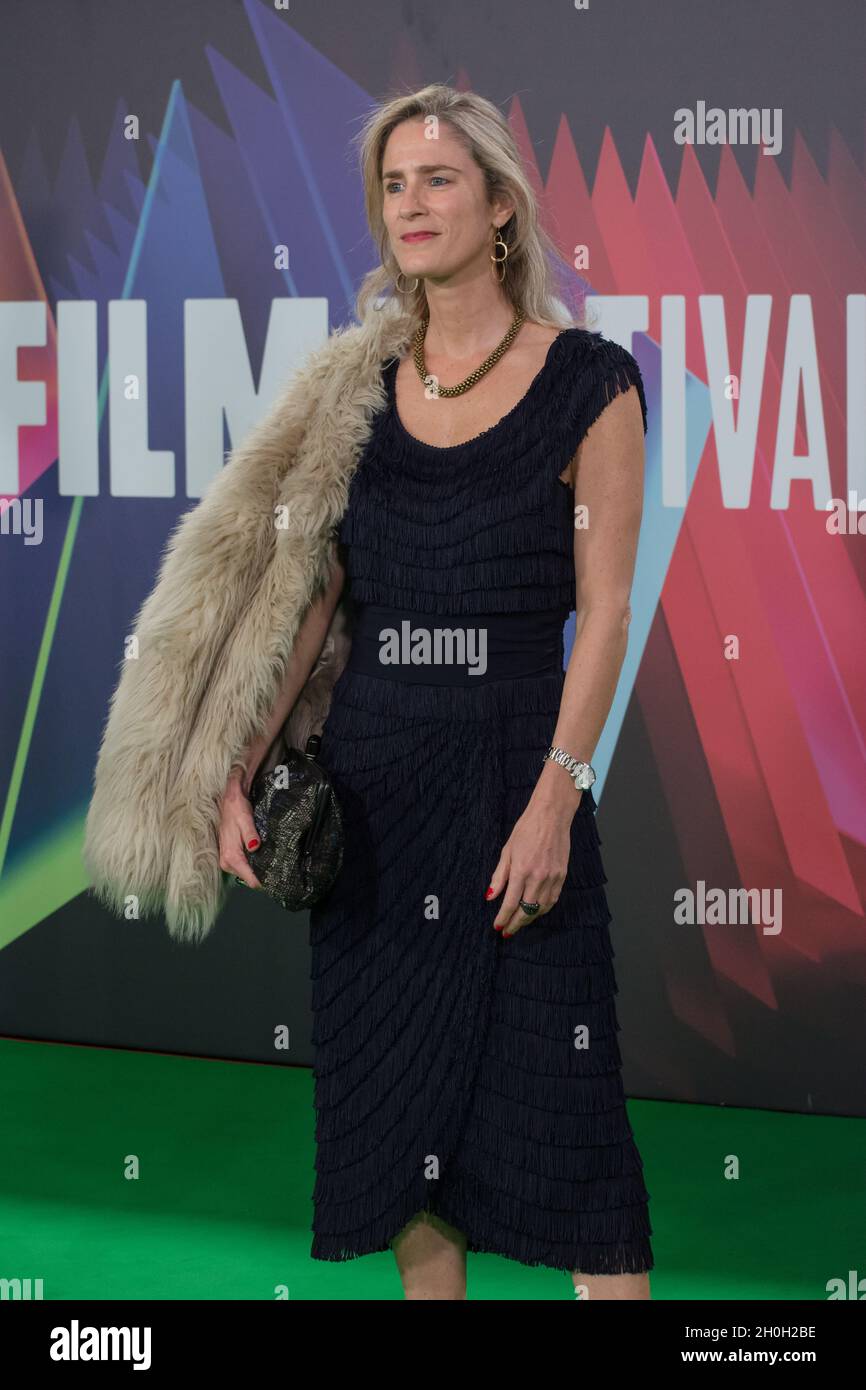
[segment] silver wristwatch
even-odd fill
[[[550,759],[564,767],[574,781],[577,790],[586,790],[596,781],[596,773],[589,763],[579,761],[561,748],[551,746],[545,755],[543,761]]]

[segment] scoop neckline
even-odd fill
[[[550,343],[543,363],[529,385],[525,393],[507,413],[484,430],[459,443],[442,446],[431,444],[418,438],[405,427],[398,412],[396,400],[396,374],[401,358],[394,358],[389,365],[390,374],[388,380],[390,414],[400,434],[417,447],[438,454],[448,454],[485,440],[510,422],[525,408],[550,367],[555,350],[566,336],[576,331],[575,326],[561,330]]]

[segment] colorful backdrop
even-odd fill
[[[621,1040],[629,1094],[863,1115],[866,849],[866,181],[862,68],[864,9],[856,0],[835,0],[832,23],[808,2],[556,4],[268,4],[261,0],[186,0],[185,5],[7,0],[0,107],[0,440],[2,659],[0,742],[0,1031],[6,1035],[309,1064],[308,924],[239,889],[201,951],[175,945],[160,922],[114,920],[87,895],[80,846],[98,740],[134,613],[152,585],[165,537],[308,350],[351,314],[353,294],[373,258],[350,141],[373,101],[438,79],[482,91],[506,112],[531,170],[547,223],[599,328],[636,354],[649,403],[645,508],[626,665],[594,764],[620,991]],[[132,371],[140,395],[131,430],[112,429],[112,392],[129,392]],[[274,1029],[290,1026],[290,1050],[274,1054]]]

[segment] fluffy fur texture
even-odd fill
[[[197,505],[182,517],[168,540],[154,588],[136,615],[137,658],[126,660],[111,702],[95,771],[83,855],[94,894],[119,915],[133,895],[143,917],[164,912],[171,937],[196,944],[209,933],[225,901],[232,877],[220,871],[218,852],[219,809],[230,768],[264,726],[284,681],[295,637],[310,603],[328,581],[333,554],[333,534],[346,508],[350,479],[369,434],[373,414],[385,404],[380,363],[408,346],[405,316],[387,303],[363,324],[340,329],[296,372],[267,415],[233,453]],[[337,608],[321,653],[283,729],[286,742],[298,746],[327,716],[332,688],[347,658],[351,641],[344,599]]]

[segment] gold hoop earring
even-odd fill
[[[490,257],[496,266],[502,269],[493,271],[497,276],[500,283],[503,283],[505,278],[505,263],[509,254],[509,247],[502,237],[500,232],[497,228],[494,240],[494,252]],[[500,248],[504,249],[501,256],[494,253]]]
[[[420,281],[416,276],[414,285],[411,290],[405,290],[400,287],[399,282],[400,278],[404,276],[401,270],[394,281],[397,291],[402,294],[413,293],[417,290]]]

